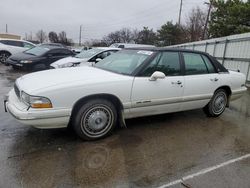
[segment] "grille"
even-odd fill
[[[20,100],[20,91],[15,82],[14,86],[14,90],[16,95]]]

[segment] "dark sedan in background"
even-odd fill
[[[28,71],[37,71],[42,70],[49,69],[51,63],[52,63],[62,58],[75,55],[72,51],[66,48],[55,46],[48,45],[44,45],[42,46],[38,46],[23,52],[11,56],[7,59],[6,63],[10,65],[15,69],[20,69]]]

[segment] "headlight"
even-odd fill
[[[61,68],[72,67],[74,64],[70,62],[69,63],[61,64],[63,65],[58,65],[58,68]]]
[[[29,95],[26,93],[22,91],[21,96],[22,101],[28,105],[33,108],[52,108],[52,104],[50,100],[48,98],[39,96],[33,96]]]
[[[20,63],[32,63],[34,61],[28,60],[21,60]]]
[[[79,62],[68,62],[70,63],[61,64],[63,65],[58,65],[58,68],[62,68],[71,67],[75,67],[79,65],[81,63]]]

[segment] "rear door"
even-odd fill
[[[184,63],[185,68],[184,85],[185,85],[183,97],[183,102],[181,106],[181,110],[186,110],[204,107],[210,100],[212,97],[215,90],[220,86],[221,80],[221,75],[215,71],[215,68],[208,57],[204,55],[196,53],[186,52],[182,52],[182,55]]]
[[[47,60],[46,64],[49,65],[54,62],[65,57],[72,56],[73,54],[70,50],[64,49],[54,49],[50,51],[47,54]]]
[[[180,56],[178,52],[174,52],[163,52],[157,55],[153,61],[142,71],[139,76],[134,78],[131,99],[132,105],[131,112],[131,116],[135,117],[147,115],[160,114],[164,113],[171,112],[179,111],[182,99],[184,84],[184,79],[182,74],[181,67]],[[150,81],[149,79],[156,70],[162,72],[167,76],[163,79],[158,79],[154,81]]]
[[[21,52],[27,49],[24,48],[24,47],[22,42],[20,41],[10,40],[6,40],[6,43],[5,43],[8,47],[11,54],[13,54]]]

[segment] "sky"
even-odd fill
[[[0,16],[0,33],[5,33],[6,24],[8,24],[8,33],[21,35],[24,38],[26,34],[35,37],[35,33],[42,28],[47,34],[51,31],[59,32],[66,31],[67,37],[73,39],[74,43],[79,41],[79,35],[80,25],[82,25],[82,42],[95,39],[99,39],[111,32],[125,27],[132,29],[141,29],[146,26],[155,30],[159,29],[161,25],[169,21],[177,22],[180,5],[180,0],[70,0],[0,0],[1,7]],[[183,8],[181,22],[184,23],[188,14],[192,9],[194,7],[199,6],[203,9],[208,8],[204,4],[205,0],[183,0]]]

